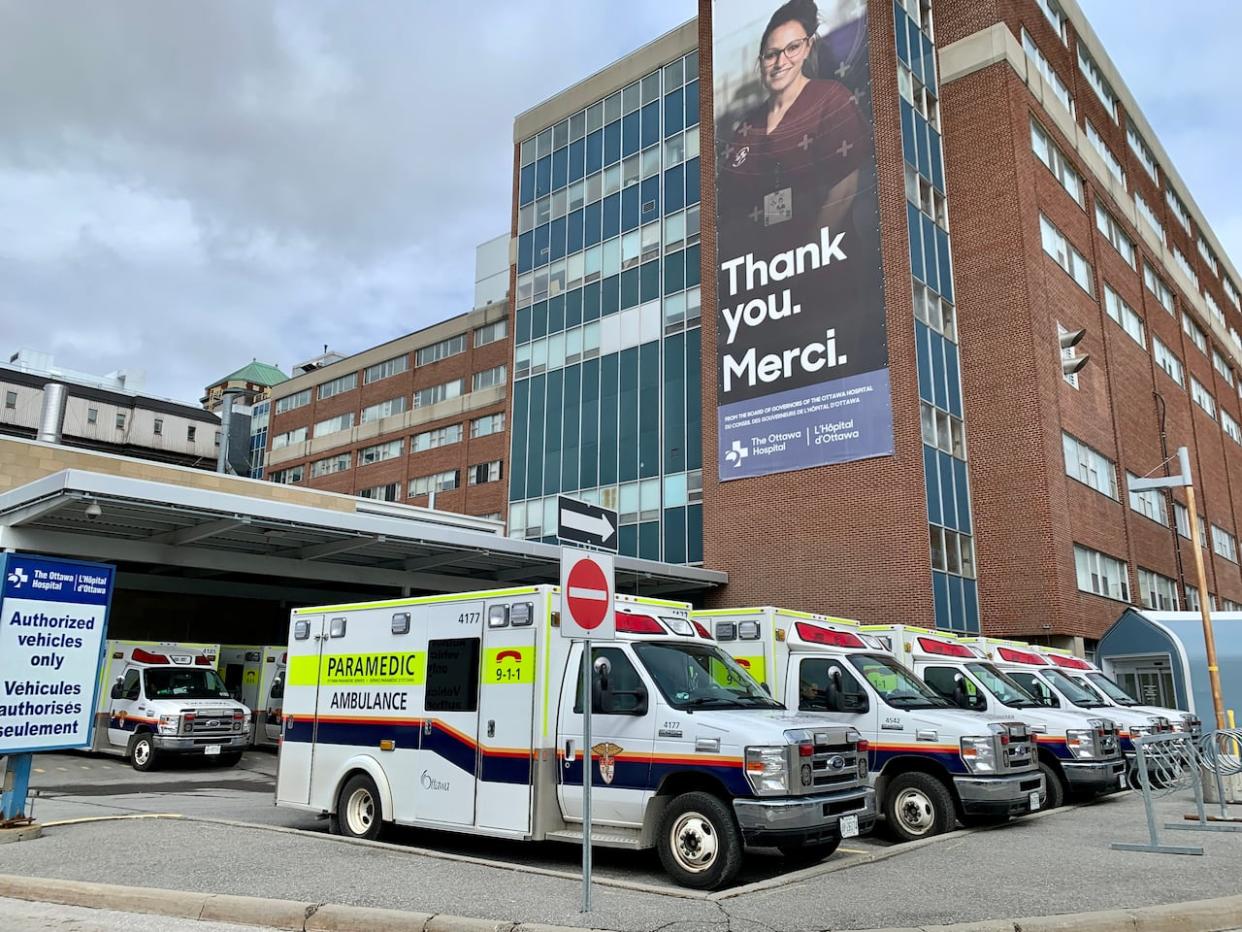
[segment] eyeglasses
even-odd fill
[[[782,54],[791,62],[805,47],[809,46],[812,37],[805,36],[786,45],[782,48],[765,50],[761,53],[760,58],[764,65],[771,66],[778,62]]]

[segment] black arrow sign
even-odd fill
[[[562,495],[558,497],[558,536],[561,540],[594,547],[613,552],[617,552],[617,511],[609,509]]]

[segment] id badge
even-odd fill
[[[764,221],[766,227],[790,220],[792,216],[792,188],[786,187],[764,196]]]

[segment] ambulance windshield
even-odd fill
[[[1140,703],[1113,680],[1103,673],[1097,672],[1087,672],[1086,676],[1087,684],[1105,695],[1114,702],[1121,706],[1136,706]]]
[[[1106,704],[1100,698],[1087,687],[1075,681],[1060,671],[1048,669],[1042,671],[1043,677],[1075,705],[1080,707],[1091,708],[1099,707]]]
[[[635,645],[635,652],[667,701],[677,708],[749,708],[776,709],[784,707],[771,698],[764,690],[734,659],[714,645],[658,642],[642,642]]]
[[[966,663],[966,667],[985,688],[1001,703],[1011,708],[1030,708],[1042,705],[1014,680],[989,663]]]
[[[946,701],[937,695],[901,665],[885,656],[869,654],[851,654],[847,659],[878,693],[885,703],[900,709],[939,708],[949,705]]]
[[[183,668],[162,667],[146,669],[144,673],[147,699],[231,699],[230,694],[219,674],[212,668]]]

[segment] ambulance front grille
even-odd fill
[[[198,736],[225,735],[233,733],[233,711],[229,709],[200,709],[192,711],[195,717],[189,721],[183,720],[183,733]]]
[[[832,744],[820,744],[821,735],[817,734],[813,755],[810,759],[812,771],[812,786],[814,790],[828,789],[855,784],[858,779],[858,755],[856,745],[848,743]]]

